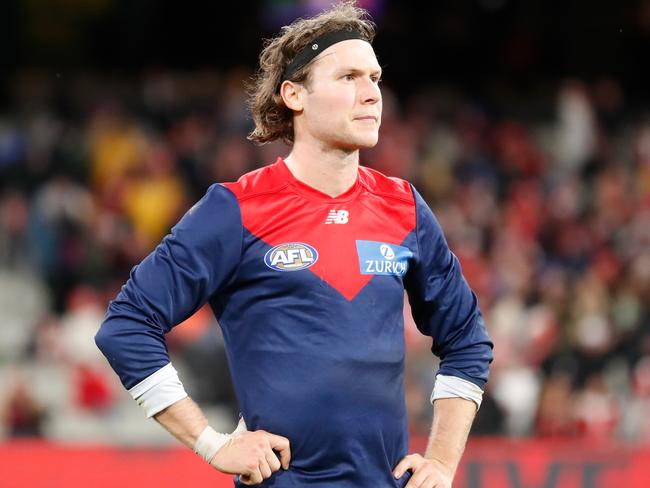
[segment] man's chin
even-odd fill
[[[363,149],[370,149],[376,146],[378,142],[378,134],[374,135],[367,135],[356,137],[351,138],[346,141],[341,141],[339,147],[344,150],[351,151]]]
[[[368,149],[372,148],[376,146],[378,142],[378,134],[374,136],[360,137],[357,142],[359,150],[360,149]]]

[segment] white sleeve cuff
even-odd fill
[[[480,407],[483,394],[483,390],[475,384],[469,381],[459,377],[443,375],[437,375],[433,391],[430,400],[432,404],[436,399],[449,398],[461,398],[472,401],[477,404],[477,409]]]
[[[147,418],[151,417],[180,400],[188,396],[184,389],[177,372],[170,362],[168,364],[152,374],[130,389],[129,393],[145,411]]]

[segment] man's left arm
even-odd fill
[[[411,454],[402,459],[393,471],[396,479],[401,478],[406,471],[410,470],[413,474],[406,487],[447,488],[451,487],[457,468],[462,456],[470,429],[477,410],[476,403],[460,398],[445,398],[434,401],[434,412],[432,425],[427,447],[424,456],[417,454]]]
[[[413,189],[416,208],[416,226],[415,235],[417,244],[414,257],[404,281],[409,298],[414,319],[419,330],[433,339],[432,352],[440,358],[440,366],[431,400],[434,405],[434,418],[429,442],[424,457],[416,454],[408,456],[394,469],[400,476],[408,468],[414,473],[406,487],[449,488],[461,457],[472,422],[481,401],[484,386],[487,381],[493,346],[485,327],[476,297],[463,276],[458,260],[449,249],[441,228],[430,209],[419,194]]]

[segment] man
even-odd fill
[[[408,183],[359,166],[359,150],[377,144],[382,105],[379,83],[382,72],[371,45],[375,30],[364,12],[348,1],[317,17],[294,22],[268,43],[262,53],[251,105],[256,127],[250,138],[261,143],[281,138],[293,145],[290,155],[230,183],[215,185],[181,220],[151,255],[133,270],[129,281],[111,304],[96,341],[134,398],[162,425],[221,472],[236,474],[236,486],[256,484],[267,487],[450,487],[486,381],[492,345],[486,333],[476,301],[428,206]],[[209,427],[199,407],[188,398],[166,352],[164,334],[208,301],[222,328],[243,421],[233,435],[219,434]],[[442,358],[433,395],[434,417],[427,453],[407,455],[408,439],[403,387],[404,345],[402,310],[404,288],[408,292],[418,329],[433,338],[433,352]]]

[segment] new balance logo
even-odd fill
[[[348,223],[349,217],[349,211],[343,210],[330,210],[325,222],[325,224],[344,224]]]

